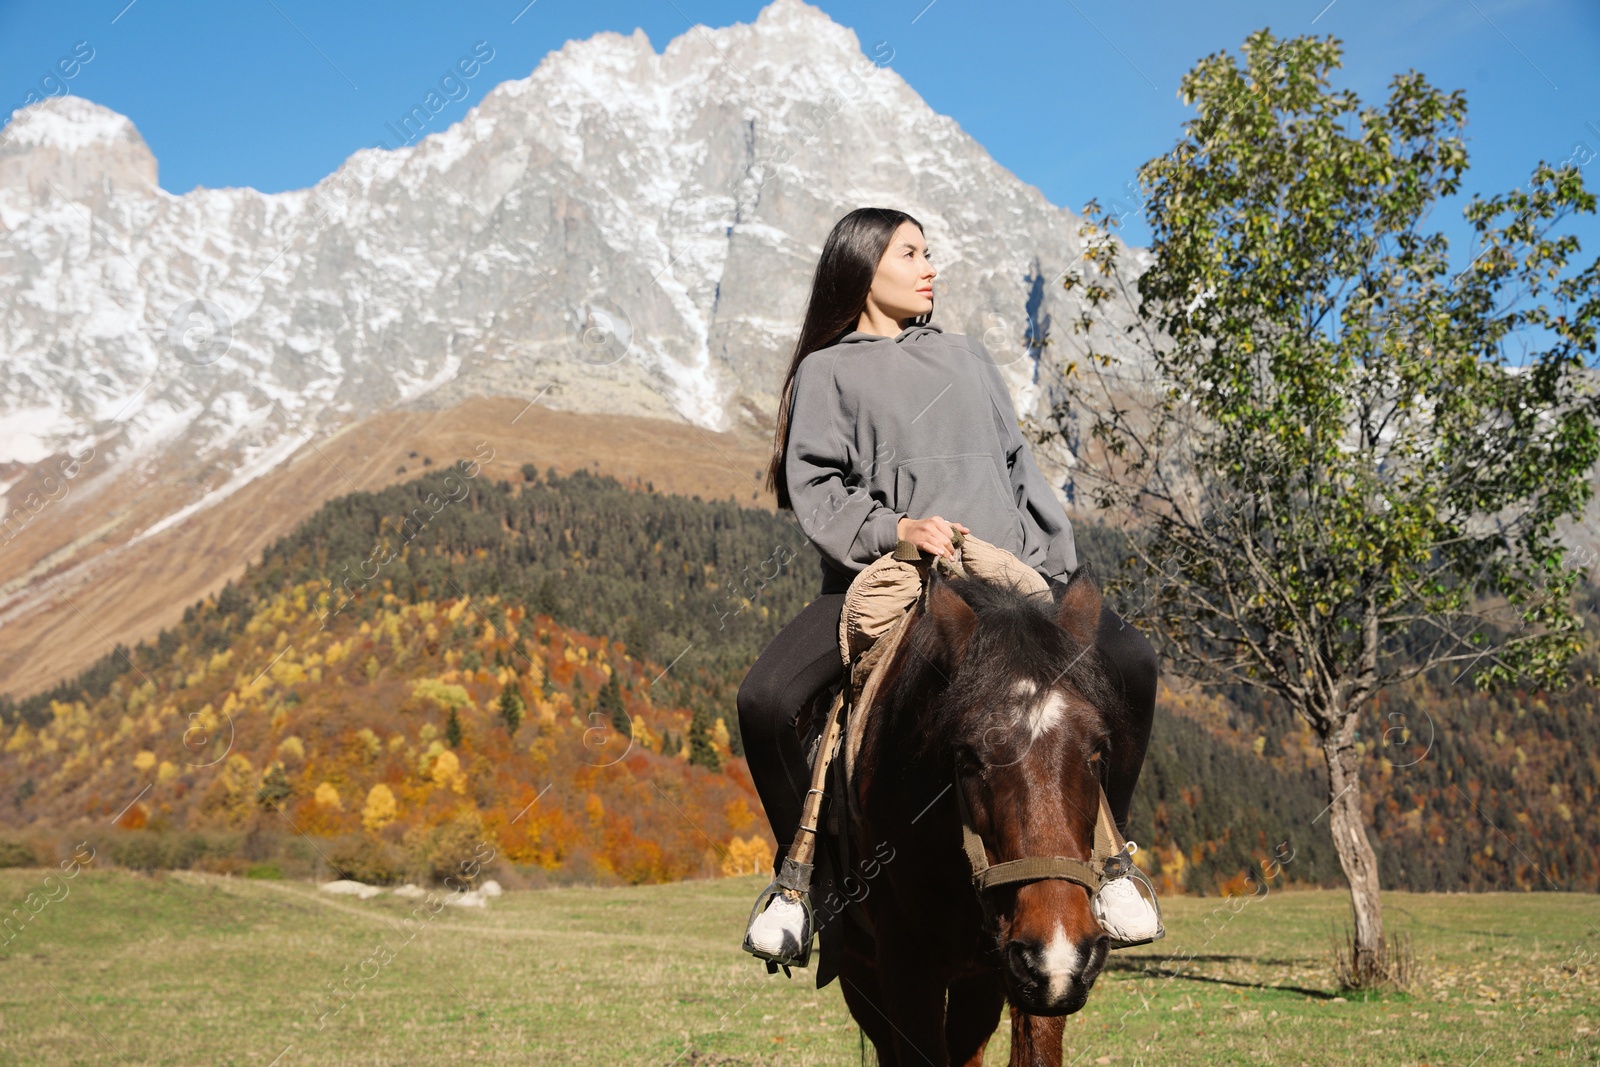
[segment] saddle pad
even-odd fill
[[[930,563],[911,542],[899,541],[896,549],[868,565],[851,582],[840,617],[839,632],[841,658],[847,669],[902,618],[920,592],[925,572]],[[968,534],[954,555],[968,574],[990,583],[1009,583],[1028,593],[1049,593],[1049,584],[1043,576],[1017,559],[1014,554]]]

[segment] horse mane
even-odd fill
[[[909,668],[924,678],[919,694],[907,696],[917,703],[908,718],[914,725],[909,755],[914,763],[943,762],[959,740],[970,736],[980,723],[1002,710],[1023,711],[995,706],[994,694],[1009,692],[1015,680],[1030,679],[1042,684],[1060,684],[1063,680],[1104,716],[1112,716],[1121,699],[1113,665],[1098,645],[1081,643],[1058,623],[1058,605],[1049,596],[1027,593],[1012,585],[967,577],[941,579],[978,617],[959,664],[947,685],[928,653],[936,638],[924,619],[913,620]],[[1068,584],[1092,580],[1083,566],[1073,572]]]

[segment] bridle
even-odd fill
[[[954,784],[961,822],[963,848],[971,871],[973,885],[983,912],[985,930],[994,931],[997,921],[989,891],[1009,885],[1027,884],[1048,879],[1061,879],[1080,885],[1093,897],[1105,883],[1127,875],[1132,868],[1131,853],[1136,847],[1125,841],[1117,828],[1102,786],[1097,780],[1098,803],[1091,855],[1088,859],[1062,856],[1031,856],[990,865],[981,836],[976,831],[960,780],[959,768],[955,768]],[[966,577],[965,569],[959,560],[936,557],[934,564],[955,577]],[[929,585],[924,582],[918,600],[919,606],[926,611]],[[959,549],[962,534],[957,530],[953,541]]]
[[[1103,790],[1097,783],[1098,807],[1091,855],[1088,860],[1062,856],[1031,856],[990,865],[982,838],[976,831],[958,774],[954,785],[961,821],[963,848],[971,870],[973,885],[983,912],[985,930],[996,929],[997,919],[988,891],[1009,885],[1025,884],[1048,879],[1062,879],[1082,886],[1092,897],[1105,883],[1126,875],[1132,867],[1127,844],[1118,832]]]

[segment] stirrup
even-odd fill
[[[809,897],[809,885],[813,864],[799,864],[785,857],[779,876],[761,892],[751,910],[746,926],[746,933],[742,948],[757,957],[765,960],[768,974],[775,973],[781,965],[787,977],[792,977],[789,966],[802,967],[808,966],[816,928],[815,915]],[[772,899],[781,893],[798,900],[804,911],[804,931],[799,948],[794,953],[770,952],[750,944],[749,929],[765,910]]]
[[[1141,946],[1164,938],[1165,932],[1158,896],[1147,875],[1131,862],[1131,855],[1139,848],[1135,842],[1127,842],[1123,850],[1107,864],[1107,871],[1112,874],[1111,881],[1131,880],[1134,884],[1136,893],[1140,884],[1146,892],[1140,894],[1155,912],[1156,930],[1154,934],[1145,938],[1133,940],[1124,940],[1107,935],[1108,949],[1113,950]],[[1093,911],[1098,904],[1098,892],[1091,902]],[[1098,912],[1095,916],[1098,922],[1100,917]]]

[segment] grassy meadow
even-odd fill
[[[818,992],[811,971],[772,975],[737,948],[749,907],[762,882],[753,876],[616,889],[568,888],[510,892],[482,911],[450,907],[402,925],[418,904],[387,894],[365,901],[319,893],[311,884],[182,872],[149,875],[86,867],[0,950],[0,1063],[109,1065],[498,1064],[809,1065],[859,1063],[860,1037],[835,983]],[[1066,1064],[1594,1064],[1600,1061],[1600,897],[1564,894],[1386,895],[1388,929],[1412,936],[1421,972],[1412,992],[1365,1000],[1337,997],[1327,968],[1331,928],[1344,914],[1345,896],[1334,891],[1274,891],[1259,899],[1175,898],[1165,902],[1169,934],[1161,943],[1115,954],[1085,1009],[1070,1019]],[[0,869],[0,897],[15,904],[43,886],[46,869]],[[1007,1062],[1007,1029],[1003,1020],[985,1062]],[[338,1000],[328,990],[339,981],[353,992]]]

